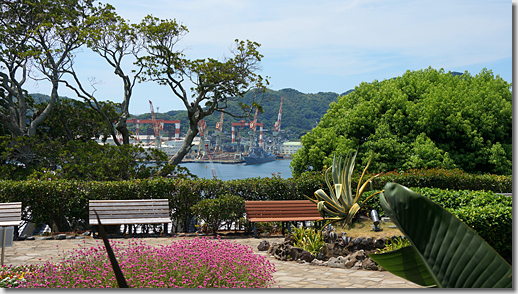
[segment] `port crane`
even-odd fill
[[[254,144],[255,134],[257,123],[257,121],[258,109],[256,108],[254,119],[253,121],[250,121],[250,129],[249,133],[250,137],[250,142],[249,153]]]
[[[214,134],[216,137],[216,144],[214,149],[214,153],[219,152],[221,153],[222,151],[222,144],[221,139],[223,124],[224,113],[222,111],[220,121],[216,123],[216,130],[214,133]]]
[[[281,101],[278,115],[278,119],[275,123],[274,126],[274,130],[272,133],[272,134],[274,138],[274,154],[280,154],[281,152],[280,134],[281,122],[282,111],[283,97],[281,97]]]
[[[161,148],[161,132],[163,129],[163,123],[157,121],[153,107],[152,101],[150,100],[149,100],[151,112],[152,119],[154,132],[155,134],[155,147],[159,149]],[[157,111],[158,113],[158,109],[157,107]]]
[[[205,141],[204,139],[205,135],[204,133],[207,126],[205,120],[203,120],[203,119],[199,121],[197,126],[199,131],[200,139],[199,147],[198,150],[198,154],[197,158],[202,158],[204,157],[204,153],[203,146],[205,145]]]
[[[213,163],[212,157],[210,153],[208,144],[205,144],[205,146],[210,165],[212,174],[213,175],[213,179],[217,179],[217,176],[214,164]]]

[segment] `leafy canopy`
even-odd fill
[[[353,150],[360,145],[360,153],[365,150],[374,150],[373,163],[370,168],[374,172],[397,170],[401,171],[413,168],[458,168],[471,173],[511,174],[512,152],[512,94],[510,90],[511,85],[498,76],[494,76],[491,70],[484,69],[477,75],[473,76],[466,72],[458,77],[440,70],[428,68],[420,71],[407,71],[403,76],[393,79],[359,84],[352,93],[339,97],[337,103],[331,103],[329,109],[316,128],[301,138],[303,147],[293,158],[291,166],[295,174],[310,170],[319,170],[331,165],[333,151],[343,154]],[[361,159],[364,166],[370,158],[364,151]]]

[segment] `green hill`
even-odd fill
[[[330,92],[322,92],[314,94],[305,94],[293,89],[283,89],[278,91],[268,90],[262,102],[260,103],[263,107],[264,113],[258,113],[258,122],[263,124],[263,130],[267,130],[270,135],[278,116],[281,98],[284,97],[282,109],[281,132],[284,138],[294,139],[298,139],[305,133],[310,131],[327,111],[330,103],[337,100],[338,94]],[[157,118],[168,120],[180,120],[181,124],[180,128],[182,134],[186,132],[188,128],[188,124],[186,111],[175,111],[177,110],[157,114]],[[253,112],[252,117],[243,119],[239,118],[235,118],[228,115],[224,115],[223,132],[231,133],[231,123],[238,122],[242,120],[247,121],[253,120]],[[220,113],[218,112],[206,118],[205,119],[210,136],[214,132],[216,124],[220,119]],[[141,135],[146,134],[152,134],[151,124],[140,125],[139,131]],[[227,109],[232,113],[241,113],[237,103],[231,103]],[[166,125],[164,131],[164,136],[168,136],[168,134],[174,134],[174,127]],[[244,98],[242,102],[247,104],[251,104],[253,94],[249,93]],[[146,113],[134,117],[142,119],[150,119],[152,114]],[[129,125],[131,131],[135,131],[135,126]]]

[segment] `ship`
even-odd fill
[[[257,164],[269,162],[274,161],[276,160],[276,156],[273,154],[265,151],[263,148],[259,147],[252,147],[250,150],[248,155],[243,157],[245,161],[245,164],[249,165],[250,164]]]

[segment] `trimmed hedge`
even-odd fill
[[[266,178],[254,178],[228,181],[199,179],[195,180],[181,179],[155,179],[109,182],[56,180],[48,181],[0,181],[0,202],[14,202],[21,201],[24,211],[22,217],[37,223],[55,224],[60,232],[83,228],[88,224],[88,200],[125,199],[169,199],[171,218],[177,226],[172,229],[177,232],[180,225],[185,229],[194,215],[190,208],[204,199],[215,199],[224,194],[238,196],[245,200],[277,200],[306,199],[303,195],[312,196],[316,190],[323,189],[328,193],[322,172],[304,174],[291,179],[282,179],[278,177]],[[512,177],[489,175],[474,175],[442,170],[419,170],[402,173],[387,173],[376,179],[374,189],[391,181],[410,187],[414,191],[427,197],[449,210],[471,227],[506,259],[510,262],[512,239],[512,198],[495,194],[495,192],[511,192]],[[376,208],[380,215],[385,215],[376,196],[366,202]],[[476,191],[472,188],[459,189],[459,187],[473,187],[483,191]],[[359,177],[353,178],[354,189]],[[449,182],[453,187],[442,188]],[[68,227],[67,220],[71,222],[72,228]],[[365,197],[371,194],[367,191]]]
[[[408,187],[418,187],[439,188],[445,190],[468,190],[491,191],[498,193],[508,193],[512,192],[512,176],[508,176],[484,174],[482,175],[466,173],[458,169],[449,170],[435,168],[437,169],[417,169],[400,172],[395,171],[383,173],[373,181],[373,188],[381,190],[387,182],[393,182]]]

